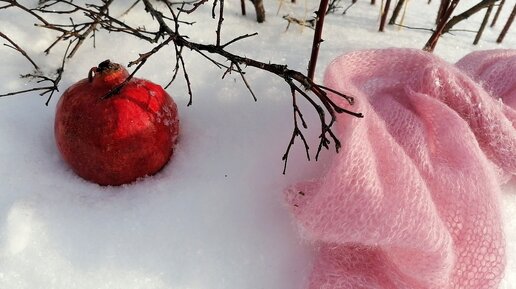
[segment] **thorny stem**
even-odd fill
[[[314,36],[312,44],[312,49],[310,59],[308,65],[308,73],[307,75],[309,79],[313,79],[314,77],[316,66],[319,50],[320,45],[323,41],[322,38],[322,34],[325,15],[328,8],[328,4],[329,0],[320,0],[320,4],[317,12],[316,13],[316,20]]]

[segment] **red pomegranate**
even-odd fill
[[[122,86],[117,92],[112,90],[126,80],[129,74],[125,68],[118,64],[106,60],[90,70],[89,77],[78,82],[67,89],[58,101],[55,122],[55,137],[59,151],[64,159],[78,175],[85,179],[101,185],[119,185],[132,182],[139,178],[154,174],[162,169],[172,156],[179,130],[177,107],[171,97],[158,85],[143,79],[133,78]]]

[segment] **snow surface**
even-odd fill
[[[248,67],[247,78],[259,100],[255,103],[237,74],[221,79],[222,74],[209,61],[187,50],[184,56],[194,92],[194,105],[187,107],[186,84],[179,78],[168,90],[178,103],[181,121],[180,141],[170,164],[157,175],[132,184],[119,187],[101,187],[76,177],[58,155],[53,137],[53,120],[58,94],[46,108],[45,99],[33,93],[0,99],[0,289],[44,288],[177,289],[266,288],[299,289],[304,287],[311,269],[313,246],[301,238],[283,203],[282,190],[291,182],[319,175],[333,153],[324,152],[319,162],[307,162],[299,140],[290,156],[287,174],[282,176],[282,157],[292,131],[292,110],[289,90],[283,80]],[[298,4],[282,3],[279,15],[275,15],[280,2],[264,1],[268,12],[266,24],[257,24],[249,2],[246,17],[239,15],[239,1],[226,1],[223,41],[247,33],[259,32],[259,36],[233,44],[229,50],[257,59],[289,65],[293,69],[305,71],[312,41],[312,30],[293,25],[285,32],[286,22],[280,16],[310,17],[318,4],[312,0],[305,2],[298,0]],[[378,6],[370,6],[368,1],[359,1],[345,16],[337,14],[327,16],[316,77],[320,81],[325,66],[340,54],[357,49],[395,46],[421,48],[429,37],[429,32],[388,27],[386,33],[377,33]],[[89,39],[74,58],[68,61],[61,89],[87,76],[88,69],[107,58],[125,64],[152,48],[147,44],[121,35],[96,33],[96,49]],[[54,40],[55,34],[31,26],[36,21],[17,12],[0,11],[0,31],[7,33],[49,70],[58,67],[63,45],[46,57],[40,52]],[[435,53],[453,63],[472,50],[498,48],[516,48],[516,34],[510,30],[502,46],[494,42],[515,0],[508,1],[495,30],[487,28],[479,46],[473,46],[474,33],[457,32],[440,40]],[[516,184],[504,189],[503,205],[508,251],[508,264],[502,288],[516,288],[516,198]],[[11,49],[2,47],[1,93],[29,86],[17,75],[30,72],[32,68],[25,59]],[[207,43],[215,41],[215,20],[210,19],[211,5],[207,5],[184,19],[198,22],[192,27],[182,27],[192,40]],[[164,50],[151,58],[138,75],[164,85],[169,81],[174,57],[172,50]],[[410,1],[405,24],[420,27],[431,27],[439,1]],[[310,106],[304,103],[302,107],[310,126],[306,134],[313,150],[317,145],[318,120]],[[124,17],[124,21],[153,27],[151,18],[143,12],[135,11]],[[458,27],[476,30],[484,13],[480,13]],[[124,11],[132,2],[118,1],[112,11]],[[459,12],[470,6],[463,1]]]

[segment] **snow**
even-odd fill
[[[183,79],[177,79],[168,90],[178,104],[181,122],[180,140],[170,164],[159,174],[122,187],[102,187],[85,181],[73,174],[58,154],[53,137],[53,119],[58,95],[45,107],[45,98],[35,93],[1,98],[0,106],[0,289],[45,288],[203,289],[242,288],[250,289],[267,288],[303,289],[310,273],[314,246],[302,239],[283,203],[282,190],[295,181],[319,175],[333,153],[324,151],[319,162],[307,162],[299,139],[291,153],[286,175],[282,175],[283,164],[281,159],[292,132],[292,109],[289,89],[283,80],[248,67],[246,76],[258,99],[255,103],[238,75],[232,74],[221,80],[223,72],[195,52],[185,51],[185,60],[194,91],[193,105],[187,108],[188,94]],[[310,17],[318,5],[315,0],[309,0],[296,4],[283,2],[279,15],[275,15],[279,2],[264,1],[268,12],[266,24],[256,24],[250,2],[247,17],[239,15],[240,1],[227,1],[223,29],[223,42],[246,33],[259,32],[258,36],[230,45],[230,51],[260,60],[289,65],[293,69],[305,71],[312,41],[312,30],[293,25],[285,32],[286,22],[280,16]],[[377,33],[378,6],[370,6],[368,1],[360,1],[344,15],[335,14],[327,16],[316,77],[320,81],[325,65],[344,52],[365,48],[400,47],[422,48],[429,36],[429,32],[388,27],[385,33]],[[89,68],[108,58],[125,65],[153,47],[148,44],[116,34],[97,33],[96,48],[88,40],[77,54],[67,64],[60,90],[87,76]],[[0,11],[0,31],[7,33],[49,70],[59,67],[63,45],[46,57],[41,52],[53,41],[55,34],[31,26],[35,21],[19,12]],[[494,42],[515,1],[508,1],[495,29],[487,28],[479,45],[473,46],[474,33],[460,32],[442,37],[434,53],[453,63],[472,50],[516,47],[515,33],[510,31],[501,45]],[[516,190],[516,183],[504,188],[503,205],[508,255],[506,276],[500,288],[516,288]],[[18,77],[20,73],[30,73],[32,68],[23,57],[5,46],[2,50],[1,93],[33,85]],[[211,20],[211,3],[206,5],[184,19],[197,22],[194,26],[181,28],[195,41],[209,43],[215,40],[215,20]],[[172,50],[163,50],[148,61],[138,75],[164,85],[169,82],[175,56]],[[438,2],[418,0],[409,2],[405,25],[431,28]],[[318,119],[310,106],[305,103],[301,105],[310,127],[306,134],[312,150],[317,147]],[[142,11],[125,15],[123,20],[152,27],[150,18]],[[483,16],[481,12],[458,27],[476,30]],[[463,1],[457,12],[470,6]],[[116,8],[123,11],[130,2]]]

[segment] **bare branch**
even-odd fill
[[[121,18],[122,17],[128,14],[141,0],[136,0],[128,9],[121,14]]]
[[[493,4],[489,5],[487,9],[484,17],[480,27],[479,28],[478,33],[477,33],[473,43],[475,46],[479,42],[485,28],[487,24],[492,10],[494,6],[494,2]]]
[[[300,137],[304,145],[305,150],[307,159],[310,160],[309,147],[307,141],[302,132],[299,128],[298,121],[298,117],[301,122],[303,127],[306,129],[307,125],[299,108],[297,104],[296,97],[296,87],[291,85],[292,104],[293,108],[293,115],[294,127],[292,135],[286,150],[282,158],[284,162],[283,174],[285,175],[287,166],[288,158],[291,149],[297,137]]]
[[[246,86],[248,90],[252,96],[255,102],[257,101],[257,98],[250,86],[244,75],[244,73],[241,68],[239,64],[238,63],[234,63],[237,68],[238,72],[242,79],[242,80]]]
[[[501,11],[505,3],[505,0],[501,0],[499,4],[494,17],[490,25],[490,27],[494,27],[495,26],[498,19]]]
[[[258,35],[258,33],[254,32],[256,33],[242,35],[237,37],[226,43],[220,46],[224,48],[238,41],[248,38]]]
[[[53,78],[39,74],[31,74],[27,76],[37,79],[38,83],[49,82],[51,85],[38,87],[18,92],[40,91],[51,96],[56,91],[63,72],[66,58],[73,57],[87,38],[92,37],[94,45],[97,31],[101,31],[124,33],[155,45],[151,50],[139,54],[128,66],[136,66],[126,80],[101,98],[108,98],[119,92],[121,88],[129,82],[147,61],[165,47],[172,44],[175,54],[175,59],[170,82],[164,87],[166,88],[174,81],[181,70],[188,90],[189,98],[188,105],[192,105],[193,97],[190,79],[183,55],[184,47],[207,59],[219,69],[224,70],[223,75],[234,72],[238,74],[255,101],[257,97],[253,91],[244,71],[252,67],[272,74],[282,79],[288,86],[292,95],[293,105],[294,127],[291,142],[283,158],[286,168],[289,151],[296,138],[301,138],[305,148],[308,160],[310,156],[308,143],[301,130],[301,125],[306,130],[307,126],[297,102],[299,95],[317,111],[321,125],[318,148],[315,157],[316,161],[323,147],[329,149],[332,143],[338,152],[341,144],[332,130],[337,114],[345,113],[355,117],[362,117],[362,114],[350,111],[337,105],[334,97],[341,97],[351,105],[353,98],[326,87],[314,83],[313,78],[317,56],[312,53],[309,66],[313,69],[311,76],[291,69],[284,65],[261,61],[239,55],[226,50],[230,45],[256,35],[256,33],[241,35],[225,43],[222,42],[221,32],[224,19],[224,0],[213,0],[212,15],[215,19],[215,8],[219,4],[215,44],[207,44],[195,42],[179,32],[180,25],[190,23],[179,21],[179,15],[184,12],[191,13],[208,1],[201,0],[192,3],[192,9],[184,9],[186,2],[175,3],[167,0],[161,0],[169,10],[159,11],[150,0],[133,0],[128,12],[142,2],[145,10],[159,26],[156,30],[149,30],[144,27],[130,25],[111,16],[109,8],[113,0],[103,0],[100,5],[81,5],[69,0],[57,1],[48,1],[38,7],[31,10],[15,1],[0,0],[7,4],[0,9],[14,8],[23,10],[39,20],[36,26],[57,32],[56,39],[44,52],[48,52],[59,43],[68,42],[67,48],[57,76]],[[327,7],[327,0],[324,0],[317,14],[317,19],[319,30],[314,37],[314,45],[317,49],[321,41],[322,23]],[[69,19],[63,23],[52,23],[42,18],[43,14],[62,15],[70,15]],[[72,19],[79,14],[90,19],[79,23]],[[259,6],[262,1],[254,0],[255,7]],[[9,45],[20,52],[13,44]],[[181,4],[179,8],[171,5]]]
[[[42,17],[36,13],[31,9],[27,8],[27,7],[20,4],[17,1],[13,0],[0,0],[0,2],[8,3],[7,5],[3,6],[0,7],[0,10],[9,8],[14,7],[18,8],[22,10],[36,18],[42,23],[46,25],[50,24]]]
[[[485,8],[490,6],[494,4],[494,3],[499,0],[482,0],[482,1],[460,14],[455,16],[449,20],[446,24],[443,29],[443,33],[447,32],[453,27],[460,22],[469,18],[469,17]]]
[[[65,64],[66,56],[70,47],[73,44],[70,41],[63,56],[60,67],[56,71],[55,79],[42,74],[38,71],[34,73],[26,74],[20,77],[25,78],[37,79],[36,83],[42,83],[46,82],[46,83],[50,82],[50,85],[46,86],[35,87],[33,88],[11,92],[3,94],[0,94],[0,97],[10,96],[14,95],[28,93],[26,92],[41,91],[38,95],[43,96],[49,94],[45,105],[49,106],[48,105],[53,95],[57,91],[59,91],[58,86],[64,72],[64,68]]]
[[[79,39],[75,46],[74,46],[72,50],[67,57],[70,58],[75,54],[86,38],[95,30],[97,26],[100,21],[100,19],[96,19],[96,21],[91,24],[86,30],[85,32],[81,34],[78,38]],[[114,0],[107,0],[104,5],[100,8],[99,13],[100,15],[105,14],[106,11],[108,11],[109,7],[113,1]]]
[[[345,15],[349,9],[357,3],[357,0],[354,0],[343,10],[342,15]]]
[[[224,0],[215,0],[214,3],[215,3],[220,2],[219,12],[219,16],[217,26],[216,34],[217,36],[216,41],[216,45],[219,46],[220,46],[221,37],[221,33],[222,23],[224,19],[223,15],[224,7]],[[214,4],[214,8],[215,8],[215,4]]]
[[[511,13],[508,18],[506,23],[503,28],[496,41],[497,43],[501,43],[503,40],[513,22],[516,16],[516,3]]]
[[[442,15],[438,20],[438,24],[434,32],[429,39],[423,48],[423,50],[430,52],[433,52],[441,35],[442,35],[446,24],[450,18],[453,13],[453,12],[460,1],[461,0],[451,0],[451,2],[442,13]]]
[[[11,45],[4,44],[4,45],[9,47],[12,48],[20,53],[33,65],[36,70],[39,70],[39,66],[32,60],[24,50],[6,35],[0,31],[0,37],[1,37],[7,40]]]
[[[312,44],[312,49],[310,59],[308,65],[308,78],[313,80],[315,71],[319,50],[320,44],[323,42],[322,37],[322,33],[325,15],[328,8],[328,0],[321,0],[318,10],[316,13],[316,20],[314,36]]]
[[[187,10],[187,9],[182,8],[178,9],[182,12],[186,12],[185,13],[189,14],[195,11],[199,7],[207,2],[209,0],[202,0],[192,3],[193,7],[192,8]]]

